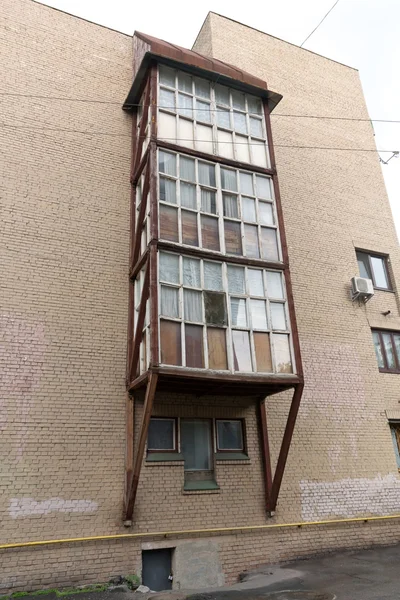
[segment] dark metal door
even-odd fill
[[[171,550],[169,547],[168,549],[152,550],[142,552],[142,583],[147,586],[153,591],[160,591],[172,589],[172,580],[168,578],[171,574]]]

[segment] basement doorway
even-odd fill
[[[153,591],[157,591],[172,590],[172,548],[163,549],[142,551],[142,584],[149,587]]]

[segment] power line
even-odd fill
[[[305,43],[319,27],[327,17],[330,13],[335,7],[338,4],[339,0],[336,0],[336,2],[334,4],[318,24],[306,38],[299,47],[303,47],[303,46]]]
[[[36,131],[48,131],[74,133],[91,136],[96,135],[102,136],[123,137],[131,138],[131,134],[122,134],[109,132],[93,131],[85,131],[73,129],[69,129],[50,127],[38,127],[19,125],[11,125],[2,123],[0,125],[7,128],[22,129]],[[386,153],[392,153],[397,152],[392,150],[352,148],[345,148],[317,146],[312,146],[288,144],[274,144],[275,147],[302,149],[332,150],[343,151]],[[189,142],[210,143],[210,140],[189,138],[170,138],[160,137],[158,141],[183,142]],[[259,146],[262,144],[258,142],[242,142],[230,141],[216,142],[219,144],[249,145],[255,145]]]

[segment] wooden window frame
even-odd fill
[[[150,421],[160,420],[164,421],[166,420],[173,421],[174,425],[173,427],[174,441],[174,449],[153,449],[148,447],[148,436],[147,439],[147,451],[149,454],[154,453],[175,453],[175,454],[179,452],[179,438],[178,417],[163,417],[156,416],[151,417]]]
[[[241,418],[215,418],[215,446],[217,454],[222,453],[226,454],[235,453],[240,453],[247,454],[247,450],[245,424],[245,419]],[[223,449],[219,447],[218,428],[218,422],[224,422],[229,421],[239,422],[241,425],[242,448],[238,449]]]
[[[393,373],[400,374],[400,357],[397,353],[395,344],[394,339],[394,335],[400,335],[400,331],[395,331],[379,329],[371,329],[372,333],[378,334],[379,338],[380,346],[385,367],[381,368],[378,364],[379,372],[384,373]],[[388,334],[390,335],[393,352],[394,359],[396,364],[395,368],[388,368],[388,361],[385,346],[383,340],[382,334]]]
[[[358,255],[363,255],[368,258],[368,262],[370,278],[372,280],[374,289],[381,291],[386,291],[393,292],[393,287],[392,285],[387,262],[388,262],[389,255],[366,251],[360,249],[356,249],[356,257],[358,262]],[[389,287],[380,287],[376,285],[375,275],[372,263],[371,258],[378,258],[383,261],[384,269],[388,286]]]

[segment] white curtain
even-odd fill
[[[161,315],[166,316],[177,318],[179,317],[179,305],[178,290],[179,289],[165,286],[161,286]]]
[[[223,194],[223,198],[224,216],[234,218],[239,218],[238,203],[238,197],[233,195]]]
[[[185,321],[194,322],[203,322],[202,313],[202,293],[192,290],[188,290],[184,289],[184,317]]]
[[[170,283],[179,283],[179,257],[175,255],[167,253],[161,252],[160,255],[160,264],[159,268],[160,274],[160,280]]]
[[[231,298],[231,308],[232,326],[247,327],[246,303],[245,299],[237,298]]]
[[[192,259],[184,256],[183,261],[183,282],[185,286],[201,288],[200,269],[200,261],[196,259]]]
[[[232,191],[237,191],[236,171],[228,169],[222,168],[221,169],[221,184],[223,189],[226,189]]]
[[[205,189],[201,189],[201,211],[209,213],[216,214],[216,197],[215,192]]]
[[[195,163],[194,159],[191,159],[180,155],[180,178],[193,182],[196,182],[195,175]]]
[[[192,184],[181,182],[180,185],[181,205],[185,207],[195,209],[197,208],[196,195],[196,186]]]

